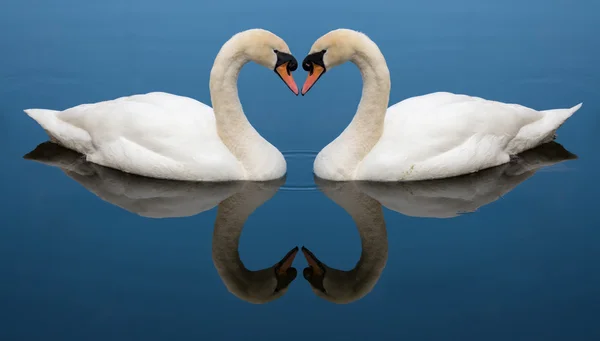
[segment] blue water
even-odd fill
[[[588,0],[481,1],[477,0],[279,2],[275,1],[109,0],[7,0],[0,11],[0,128],[3,165],[0,169],[0,184],[4,198],[0,234],[0,340],[234,340],[291,340],[356,338],[368,340],[600,340],[600,220],[597,210],[599,156],[596,137],[600,126],[600,43],[599,1]],[[214,230],[217,208],[183,218],[154,219],[136,214],[152,211],[152,203],[129,202],[122,207],[103,199],[57,168],[21,158],[47,139],[44,131],[21,110],[34,107],[57,109],[143,92],[166,91],[210,103],[207,76],[219,47],[233,34],[252,27],[267,28],[285,39],[298,60],[303,58],[316,38],[334,28],[345,27],[366,32],[384,52],[392,75],[391,104],[411,96],[442,90],[466,94],[543,109],[570,107],[582,101],[584,106],[559,130],[557,142],[579,158],[546,167],[508,186],[492,173],[460,183],[440,183],[420,188],[391,188],[383,196],[394,198],[435,197],[393,210],[384,206],[385,227],[363,226],[377,237],[368,251],[383,258],[371,270],[376,285],[350,304],[334,304],[315,295],[301,273],[307,261],[299,254],[294,263],[299,275],[281,298],[262,305],[251,304],[228,291],[212,258]],[[288,157],[288,173],[285,185],[250,215],[243,228],[231,232],[240,237],[239,254],[245,266],[253,271],[274,265],[293,247],[305,245],[328,267],[352,270],[362,254],[359,230],[347,212],[317,188],[311,173],[313,155],[341,132],[355,111],[361,91],[360,74],[350,63],[327,73],[306,97],[294,97],[271,71],[251,63],[244,68],[239,79],[240,98],[253,126]],[[424,218],[463,209],[465,202],[436,198],[436,187],[454,189],[450,193],[498,191],[475,211],[449,218]],[[150,186],[109,172],[115,191]],[[198,196],[193,194],[171,207],[176,211]],[[293,74],[300,85],[305,80],[303,70]],[[179,191],[168,184],[161,184],[163,192]]]

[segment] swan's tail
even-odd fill
[[[48,121],[49,118],[54,118],[56,114],[58,111],[54,110],[44,109],[27,109],[23,111],[41,125]]]
[[[26,109],[25,113],[35,120],[45,131],[49,135],[50,141],[84,154],[92,150],[91,139],[89,133],[82,129],[66,122],[60,119],[57,115],[60,111],[44,109]]]
[[[582,103],[579,104],[569,109],[556,109],[541,111],[539,112],[543,114],[542,118],[521,128],[518,134],[508,145],[506,149],[507,153],[514,155],[519,154],[527,150],[552,141],[556,138],[556,132],[564,123],[572,115],[581,108]]]
[[[546,139],[541,143],[551,142],[556,136],[556,131],[563,125],[565,121],[581,108],[582,103],[580,103],[568,109],[554,109],[542,111],[545,115],[546,113],[544,120],[549,121],[546,123],[550,126],[551,130]]]
[[[38,123],[46,132],[50,138],[54,142],[60,142],[56,138],[51,132],[55,129],[56,113],[59,111],[44,109],[27,109],[23,111]]]

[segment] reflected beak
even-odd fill
[[[294,94],[297,95],[299,94],[298,88],[292,76],[288,66],[289,62],[286,62],[279,66],[275,69],[276,72]]]
[[[279,262],[277,272],[282,275],[286,274],[288,269],[292,266],[293,262],[298,251],[298,247],[295,247],[295,248],[289,251],[283,259]]]
[[[303,97],[318,80],[321,77],[325,70],[325,68],[316,64],[312,63],[312,67],[306,80],[303,86],[302,91],[302,92]]]
[[[307,261],[315,276],[322,276],[324,273],[321,263],[314,255],[311,251],[304,247],[302,247],[302,251]]]

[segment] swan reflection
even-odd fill
[[[385,267],[388,255],[388,245],[386,227],[382,206],[409,216],[442,218],[453,217],[464,212],[471,212],[500,198],[537,172],[541,168],[577,158],[559,144],[552,142],[521,154],[510,163],[466,176],[427,181],[395,183],[359,182],[333,182],[315,177],[315,181],[322,192],[330,199],[340,206],[352,217],[360,236],[362,249],[360,259],[354,268],[348,271],[339,270],[328,266],[307,248],[301,248],[309,266],[303,270],[303,276],[310,284],[316,295],[329,301],[340,304],[350,303],[360,299],[373,290]]]
[[[303,270],[303,275],[310,285],[316,295],[334,303],[343,304],[350,303],[367,295],[374,287],[382,273],[388,258],[388,244],[386,227],[381,204],[361,191],[357,182],[334,182],[315,178],[318,187],[326,196],[344,209],[353,219],[360,235],[362,252],[359,261],[353,269],[348,271],[339,270],[328,266],[307,248],[301,247],[309,266]]]
[[[173,181],[149,178],[126,173],[89,162],[80,154],[51,142],[44,142],[26,155],[25,158],[60,168],[67,175],[104,200],[133,213],[152,218],[181,217],[192,216],[211,209],[218,205],[212,241],[212,253],[213,263],[226,288],[235,296],[249,303],[266,303],[279,298],[286,293],[288,286],[296,278],[297,270],[291,266],[299,248],[294,248],[272,266],[261,270],[253,271],[246,268],[240,258],[238,247],[242,230],[247,219],[256,209],[270,199],[285,182],[285,178],[264,182],[238,182],[212,183]]]
[[[461,213],[474,212],[478,209],[495,201],[515,188],[542,168],[578,158],[561,145],[555,142],[551,142],[520,154],[511,162],[503,165],[467,175],[452,178],[424,181],[386,183],[362,182],[358,185],[362,191],[378,201],[387,208],[407,216],[420,217],[443,218],[455,217]]]
[[[256,271],[251,271],[246,268],[240,258],[238,250],[239,240],[245,223],[249,216],[260,206],[270,199],[285,181],[281,179],[276,181],[254,183],[250,182],[245,183],[243,189],[218,205],[212,244],[213,262],[224,284],[232,294],[245,301],[258,304],[269,302],[281,297],[287,292],[287,288],[296,277],[297,273],[296,269],[291,266],[298,250],[297,246],[291,250],[279,261],[270,267]]]
[[[168,180],[151,178],[125,173],[118,170],[102,166],[86,161],[85,157],[81,154],[51,142],[43,142],[23,158],[60,168],[64,173],[103,200],[128,211],[145,217],[156,218],[189,217],[211,209],[241,189],[243,182],[192,182]]]
[[[271,266],[255,272],[244,267],[238,251],[239,241],[245,222],[253,212],[271,198],[285,182],[284,178],[266,182],[242,182],[208,183],[161,180],[129,174],[87,162],[80,154],[47,141],[28,154],[24,158],[58,167],[69,176],[102,199],[126,210],[143,216],[156,218],[192,216],[218,206],[212,241],[212,253],[213,263],[226,288],[235,296],[249,303],[266,303],[283,296],[298,274],[292,264],[299,250],[295,247]],[[523,153],[510,163],[469,175],[453,178],[427,181],[395,183],[355,182],[334,182],[315,178],[316,184],[323,193],[341,207],[352,217],[360,236],[362,249],[360,259],[353,269],[346,271],[329,267],[305,246],[302,251],[309,265],[303,271],[303,276],[318,296],[335,303],[351,303],[363,297],[373,290],[385,267],[388,256],[388,241],[382,206],[409,216],[447,218],[466,212],[471,212],[500,198],[537,172],[541,168],[577,158],[559,144],[552,142]]]

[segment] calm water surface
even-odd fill
[[[598,1],[440,1],[338,1],[320,2],[107,0],[99,2],[67,0],[7,0],[0,11],[0,133],[3,138],[0,183],[4,197],[0,235],[0,340],[235,340],[322,340],[355,337],[368,340],[600,340],[600,222],[597,198],[600,161],[597,145],[600,105]],[[231,35],[254,26],[269,29],[283,37],[300,60],[316,38],[334,28],[345,27],[364,31],[378,43],[388,61],[393,83],[390,104],[420,94],[443,90],[546,109],[585,104],[559,131],[558,143],[526,154],[520,163],[457,179],[395,186],[372,184],[334,184],[312,179],[311,169],[314,154],[339,134],[349,122],[359,100],[362,80],[354,65],[345,65],[330,72],[305,98],[293,96],[272,72],[254,64],[243,68],[238,86],[246,114],[259,132],[287,155],[288,178],[263,185],[244,183],[219,186],[165,182],[142,179],[81,162],[69,151],[37,149],[55,167],[21,158],[47,139],[43,130],[21,110],[33,107],[59,109],[136,93],[163,91],[189,96],[209,104],[208,74],[218,49]],[[300,252],[294,262],[299,276],[275,298],[264,293],[265,287],[273,284],[272,267],[296,246],[305,246],[325,266],[327,297],[313,291],[301,273],[308,264]],[[295,72],[296,82],[304,82],[304,72]]]

